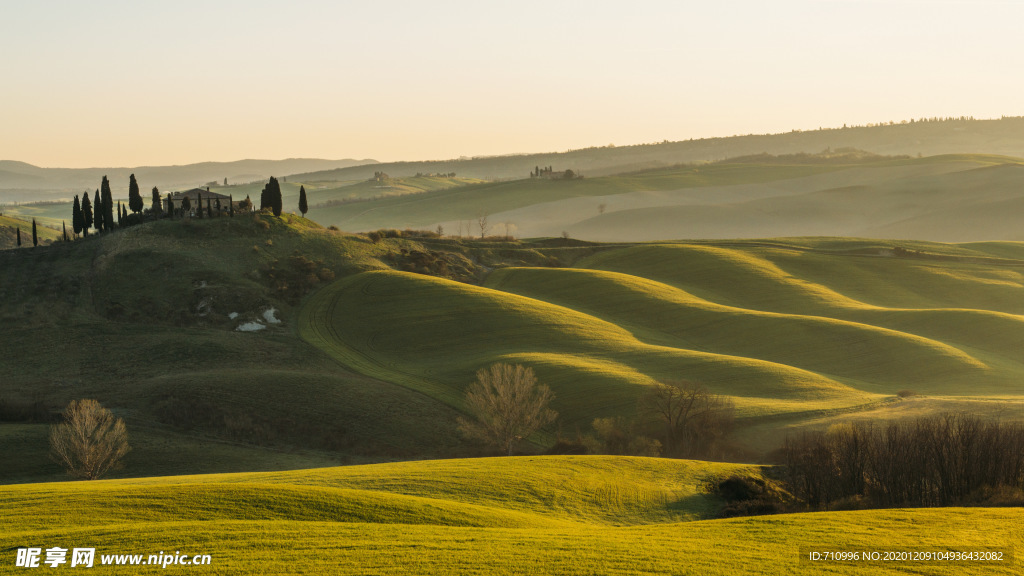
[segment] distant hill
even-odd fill
[[[500,234],[509,229],[522,238],[569,235],[573,238],[604,242],[778,237],[783,236],[837,236],[916,239],[951,242],[1024,239],[1020,215],[1024,209],[1024,159],[1003,156],[966,154],[915,158],[848,155],[826,161],[819,155],[756,156],[708,164],[682,166],[571,181],[534,178],[478,184],[424,192],[413,196],[380,197],[357,203],[321,206],[317,193],[310,194],[310,202],[318,206],[307,215],[320,223],[356,232],[383,228],[435,230],[439,224],[450,234],[478,233],[477,216],[487,215],[491,233]]]
[[[455,172],[458,176],[487,179],[524,178],[537,166],[551,166],[556,170],[572,169],[590,177],[669,166],[681,163],[713,161],[765,153],[776,155],[805,152],[814,153],[831,148],[855,148],[879,154],[925,156],[944,154],[971,153],[1024,156],[1024,118],[1005,118],[996,120],[977,120],[965,119],[912,122],[884,125],[803,131],[766,135],[748,135],[612,147],[598,147],[555,153],[540,153],[419,162],[393,162],[298,174],[288,177],[296,181],[357,180],[369,178],[376,171],[383,171],[394,177],[410,176],[420,172]]]
[[[226,177],[229,183],[243,183],[291,173],[342,168],[351,166],[372,164],[377,162],[369,159],[359,160],[353,159],[333,160],[296,158],[281,160],[243,160],[231,162],[207,162],[177,166],[151,166],[72,169],[68,168],[43,168],[22,162],[0,160],[0,202],[28,202],[68,197],[85,189],[97,189],[104,174],[110,179],[115,195],[127,191],[129,175],[134,173],[145,190],[158,186],[161,190],[197,186],[214,181],[222,184]]]

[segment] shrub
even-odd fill
[[[711,491],[724,500],[726,504],[722,511],[722,516],[726,517],[759,515],[779,513],[785,510],[785,505],[789,498],[788,494],[777,486],[771,481],[760,477],[744,475],[733,475],[714,484]]]
[[[591,423],[595,435],[584,437],[583,442],[591,453],[618,455],[645,456],[656,457],[660,455],[662,446],[659,441],[638,433],[634,424],[621,417],[597,418]]]

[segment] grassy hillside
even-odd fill
[[[817,574],[829,569],[856,574],[900,573],[910,565],[814,565],[799,562],[800,549],[980,546],[1019,547],[1024,538],[1011,509],[946,509],[816,513],[703,521],[716,513],[722,503],[704,490],[708,482],[736,472],[758,475],[757,469],[736,465],[615,457],[542,457],[433,461],[273,473],[194,476],[0,487],[0,502],[7,513],[0,520],[0,547],[6,550],[3,571],[13,570],[13,549],[22,546],[96,546],[98,565],[105,554],[141,554],[143,563],[159,551],[211,555],[210,564],[197,569],[216,574],[262,571],[270,573],[508,574],[521,573],[675,574],[696,571],[703,574],[764,573]],[[931,574],[1014,574],[1015,565],[955,566],[915,565]],[[116,573],[163,570],[154,566],[105,568]]]
[[[561,239],[497,242],[402,234],[376,239],[324,229],[310,220],[287,215],[158,222],[76,242],[0,253],[0,320],[7,327],[0,336],[6,354],[0,357],[0,437],[14,445],[0,482],[58,479],[61,472],[45,458],[47,425],[31,406],[55,411],[74,398],[94,397],[125,418],[139,443],[123,475],[265,470],[364,461],[480,454],[455,431],[465,389],[478,369],[498,361],[528,364],[555,391],[560,423],[534,438],[538,451],[558,434],[586,433],[594,417],[635,416],[638,397],[656,381],[690,379],[734,400],[740,417],[736,439],[751,459],[770,451],[789,431],[867,415],[880,419],[951,409],[996,413],[1024,405],[1019,349],[1024,345],[1024,248],[1014,243],[946,244],[826,238],[618,245],[600,245]]]
[[[605,248],[568,269],[507,267],[491,272],[481,288],[414,274],[386,271],[365,272],[330,285],[310,299],[300,313],[301,335],[345,364],[369,375],[420,390],[457,408],[475,369],[497,360],[529,364],[554,391],[563,426],[585,428],[594,417],[635,416],[636,399],[652,382],[679,379],[695,380],[734,400],[744,425],[740,435],[749,446],[767,450],[794,426],[820,425],[822,415],[867,411],[883,417],[885,409],[897,413],[909,406],[938,410],[935,399],[987,413],[998,403],[1013,407],[1024,404],[1023,365],[1017,352],[1024,343],[1024,321],[1019,317],[1024,286],[1024,261],[990,256],[991,250],[1011,255],[1013,243],[1001,249],[921,243],[893,244],[864,241],[798,239],[790,241],[644,245]]]
[[[56,411],[75,398],[94,397],[126,419],[136,447],[123,474],[133,475],[307,467],[347,462],[469,453],[455,432],[456,411],[419,393],[352,373],[293,335],[295,307],[303,292],[293,283],[308,284],[289,264],[297,250],[320,271],[340,275],[387,266],[377,258],[393,248],[324,229],[300,218],[238,218],[186,222],[163,221],[43,249],[0,250],[0,319],[5,327],[0,337],[5,354],[0,357],[0,437],[11,452],[4,455],[0,482],[63,478],[60,469],[46,458],[48,423],[22,415],[34,402]],[[256,333],[236,330],[248,323],[264,328]]]
[[[17,231],[20,230],[21,234],[22,247],[32,247],[32,224],[31,219],[27,220],[12,217],[8,211],[7,215],[0,216],[0,250],[13,248],[17,248]],[[37,221],[37,237],[42,244],[48,244],[62,237],[61,232],[48,227]]]

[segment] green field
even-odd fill
[[[143,563],[159,552],[211,555],[210,565],[187,568],[212,574],[262,573],[285,574],[522,574],[734,574],[905,573],[907,569],[936,574],[1015,574],[1018,565],[897,566],[817,565],[798,561],[800,549],[884,550],[896,547],[1019,547],[1024,536],[1013,509],[944,509],[811,513],[714,520],[722,502],[706,492],[708,483],[735,473],[758,475],[756,467],[680,460],[589,456],[426,461],[285,472],[187,476],[0,487],[0,546],[4,551],[0,573],[12,573],[16,547],[96,547],[98,564],[104,554],[141,554]],[[160,571],[158,566],[107,567],[106,571],[130,573]]]
[[[675,574],[794,573],[1018,573],[1017,565],[955,566],[812,565],[797,559],[801,548],[880,549],[887,547],[1018,546],[1024,536],[1015,509],[980,508],[803,513],[736,519],[717,519],[725,503],[708,493],[708,483],[732,474],[765,474],[757,465],[603,456],[538,456],[554,440],[588,433],[593,418],[636,415],[638,397],[656,381],[688,378],[734,400],[738,410],[734,458],[761,462],[791,432],[860,420],[883,421],[956,410],[1020,420],[1023,401],[1024,244],[1009,242],[951,244],[838,238],[804,238],[599,244],[559,238],[500,242],[399,234],[380,238],[325,229],[314,221],[286,214],[153,223],[40,249],[0,250],[0,378],[2,466],[0,470],[0,573],[11,572],[17,547],[96,547],[99,554],[210,553],[209,573]],[[481,458],[489,449],[467,442],[456,432],[464,391],[476,370],[497,361],[528,364],[555,391],[559,423],[532,437],[519,458]],[[16,415],[34,402],[53,412],[75,398],[95,398],[126,420],[133,450],[112,480],[71,483],[47,457],[48,422]],[[128,574],[160,567],[106,568]],[[260,331],[238,331],[257,322]]]
[[[8,212],[8,215],[0,216],[0,249],[17,248],[17,232],[20,228],[22,247],[32,247],[32,223],[31,218],[27,220],[10,216]],[[61,238],[62,236],[59,230],[54,230],[37,221],[37,236],[41,243],[48,243]]]
[[[319,291],[300,311],[301,335],[342,363],[372,377],[402,384],[460,408],[462,391],[478,368],[496,360],[531,365],[556,394],[555,407],[567,428],[586,427],[594,417],[633,416],[641,390],[659,380],[691,379],[733,399],[747,428],[746,444],[767,449],[791,428],[829,413],[896,410],[927,401],[965,402],[986,413],[994,403],[1019,406],[1024,399],[1019,351],[1024,342],[1021,297],[1024,286],[1024,260],[998,259],[969,246],[910,244],[908,249],[927,251],[914,257],[893,257],[891,245],[877,242],[800,239],[791,241],[645,245],[607,248],[577,262],[573,268],[504,268],[491,272],[482,288],[405,272],[371,271],[348,277]],[[910,399],[897,396],[903,390],[917,394]],[[998,251],[1009,255],[1014,244],[1007,244]]]
[[[160,222],[44,249],[0,252],[0,319],[5,323],[2,402],[23,406],[39,400],[54,412],[74,398],[93,396],[125,417],[145,448],[132,454],[125,476],[265,470],[424,457],[458,457],[484,453],[455,432],[465,389],[478,369],[498,361],[527,364],[554,390],[559,423],[534,437],[536,451],[563,437],[587,433],[594,418],[637,415],[637,399],[656,381],[689,379],[733,400],[738,410],[737,458],[762,459],[790,432],[858,418],[889,419],[956,409],[1018,418],[1024,398],[1020,350],[1024,343],[1024,245],[1013,243],[948,244],[828,238],[606,245],[566,241],[486,242],[418,236],[379,240],[323,229],[311,220],[290,216]],[[56,480],[61,472],[45,456],[47,424],[29,421],[0,423],[0,433],[16,454],[0,476],[3,482]],[[311,284],[305,298],[289,297],[269,275],[298,253],[335,279]],[[411,252],[440,255],[467,267],[456,280],[409,272]],[[259,333],[235,330],[252,322],[264,327]],[[271,307],[279,325],[264,319]]]

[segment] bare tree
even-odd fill
[[[732,400],[711,393],[700,384],[687,381],[657,383],[640,398],[640,414],[659,423],[661,440],[667,455],[682,457],[708,456],[718,449],[732,431],[735,418]]]
[[[487,230],[489,229],[488,220],[488,215],[484,214],[480,214],[477,219],[477,224],[480,231],[480,235],[481,239],[485,238]]]
[[[506,221],[502,223],[505,229],[505,239],[508,241],[512,240],[512,234],[516,231],[517,227],[514,223]]]
[[[63,413],[64,422],[51,427],[50,442],[53,460],[65,467],[69,475],[89,480],[96,479],[107,472],[120,466],[120,461],[130,450],[127,440],[126,428],[123,420],[115,417],[95,399],[72,400]]]
[[[497,363],[476,373],[476,380],[467,389],[466,404],[476,421],[459,418],[459,428],[466,436],[488,442],[497,446],[509,456],[517,444],[539,429],[555,420],[557,413],[547,407],[554,395],[546,385],[538,385],[532,368],[501,363]]]
[[[603,214],[607,208],[607,204],[606,203],[602,203],[598,205],[597,209],[599,213],[599,214]]]

